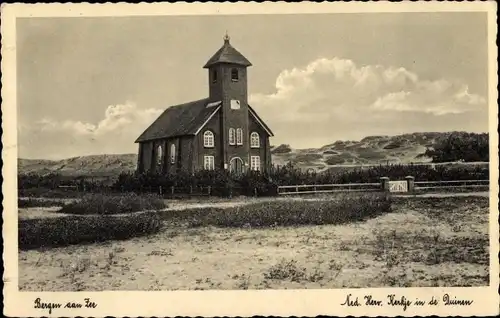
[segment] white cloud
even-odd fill
[[[487,113],[485,98],[469,92],[467,85],[447,79],[428,80],[402,67],[385,67],[378,65],[357,66],[352,60],[335,58],[331,59],[322,58],[309,63],[306,67],[282,71],[276,80],[276,91],[271,94],[255,94],[250,97],[250,103],[270,125],[276,134],[275,143],[288,143],[298,147],[320,146],[322,142],[330,142],[337,139],[352,138],[383,132],[388,134],[426,130],[441,131],[456,129],[465,129],[463,120],[472,114]],[[473,130],[480,126],[487,130],[487,120],[479,123],[468,123],[469,129]],[[436,127],[428,126],[431,124],[442,123]],[[296,132],[301,126],[304,131]]]
[[[313,61],[304,67],[282,71],[276,79],[275,92],[271,94],[255,94],[250,97],[250,103],[275,133],[272,144],[286,143],[299,148],[318,147],[342,139],[359,139],[369,135],[392,134],[420,131],[443,131],[456,130],[487,131],[487,110],[485,98],[471,92],[465,83],[459,83],[448,79],[428,80],[404,68],[385,67],[378,65],[357,66],[353,61],[337,58]],[[102,119],[96,123],[68,120],[59,122],[47,116],[34,124],[20,125],[19,136],[20,157],[59,158],[91,154],[134,153],[138,150],[133,141],[162,113],[161,109],[142,109],[130,102],[108,106],[104,111]]]
[[[137,134],[147,127],[152,121],[158,117],[162,110],[154,109],[139,109],[133,102],[128,102],[124,104],[111,105],[106,108],[103,119],[96,124],[86,123],[79,121],[66,121],[59,123],[49,118],[44,118],[37,123],[42,131],[66,131],[80,135],[85,135],[95,137],[103,136],[109,133],[127,133],[131,132]]]
[[[20,156],[33,157],[32,153],[36,152],[36,157],[47,158],[62,158],[89,154],[132,153],[137,152],[137,146],[133,143],[139,135],[159,116],[162,110],[158,109],[139,109],[132,101],[124,104],[111,105],[106,108],[102,119],[95,124],[78,121],[67,120],[62,122],[58,122],[48,117],[40,120],[30,127],[29,131],[21,130],[20,143]],[[39,148],[40,143],[44,146]]]

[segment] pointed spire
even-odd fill
[[[247,67],[252,65],[248,60],[229,43],[230,38],[226,30],[225,36],[223,37],[224,41],[223,45],[209,60],[205,65],[204,68],[208,68],[215,64],[221,63],[234,64],[243,66]]]

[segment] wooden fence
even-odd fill
[[[382,191],[381,183],[352,183],[348,184],[328,184],[306,185],[301,185],[279,186],[278,189],[278,195],[285,195],[308,194],[324,193],[345,192],[367,192]]]
[[[477,189],[489,187],[489,180],[456,180],[452,181],[414,181],[415,187],[415,191],[424,190],[429,190],[452,189]]]
[[[477,190],[478,191],[489,189],[489,180],[464,180],[442,181],[414,181],[412,177],[407,177],[406,179],[397,181],[386,178],[381,178],[381,181],[376,183],[358,183],[334,184],[285,185],[277,187],[277,195],[299,195],[344,192],[375,192],[379,191],[400,192],[410,192],[408,193],[436,191],[442,190],[449,191]],[[223,192],[225,196],[231,197],[233,194],[237,194],[244,188],[236,187],[224,189],[210,186],[182,187],[171,187],[147,187],[142,190],[145,192],[156,193],[165,197],[208,196],[220,196]],[[76,186],[58,186],[63,190],[83,190],[85,193],[85,188],[80,189]],[[252,195],[256,196],[261,195],[255,187]]]
[[[166,198],[200,197],[207,196],[217,196],[230,197],[240,195],[243,191],[247,195],[256,196],[263,195],[255,188],[249,190],[243,187],[225,187],[203,186],[190,186],[186,187],[172,186],[167,187],[159,186],[157,187],[153,187],[143,188],[142,192],[151,193],[155,193]]]
[[[339,184],[298,185],[278,186],[278,195],[291,195],[314,194],[342,192],[374,192],[381,191],[414,193],[419,192],[426,192],[434,190],[454,190],[461,191],[469,189],[486,190],[489,188],[489,180],[465,180],[443,181],[414,181],[412,177],[407,177],[406,180],[392,181],[387,178],[381,178],[381,182],[377,183],[361,183]]]

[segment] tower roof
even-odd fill
[[[224,43],[222,47],[213,55],[205,65],[204,68],[208,68],[213,65],[220,63],[225,63],[241,65],[247,67],[252,65],[247,59],[230,44],[230,37],[226,34],[224,38]]]

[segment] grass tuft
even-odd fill
[[[18,199],[18,208],[22,208],[43,207],[61,207],[65,205],[66,204],[64,201],[60,200],[54,200],[35,198],[28,198],[24,199]]]
[[[161,228],[162,223],[160,218],[157,213],[139,213],[122,216],[115,216],[96,215],[88,216],[68,216],[55,218],[29,219],[19,220],[19,249],[29,249],[45,247],[64,246],[83,243],[90,243],[111,240],[119,240],[158,232]],[[115,255],[110,255],[111,261]]]
[[[159,210],[167,207],[163,200],[159,196],[153,195],[139,195],[132,193],[128,193],[123,195],[115,195],[91,194],[85,196],[80,200],[65,205],[58,211],[62,213],[83,215],[96,214],[102,215],[117,214],[151,210]]]
[[[340,194],[326,200],[317,200],[301,201],[295,200],[262,202],[223,209],[219,208],[200,209],[193,211],[184,211],[176,216],[186,219],[191,227],[205,226],[234,227],[246,228],[251,227],[266,227],[335,224],[357,221],[380,215],[391,210],[391,199],[389,195],[378,193],[368,194]]]
[[[263,274],[265,279],[276,280],[288,280],[296,282],[300,282],[302,280],[306,277],[306,269],[298,266],[296,260],[291,260],[287,261],[284,257],[280,262],[274,265],[268,269],[268,271]]]

